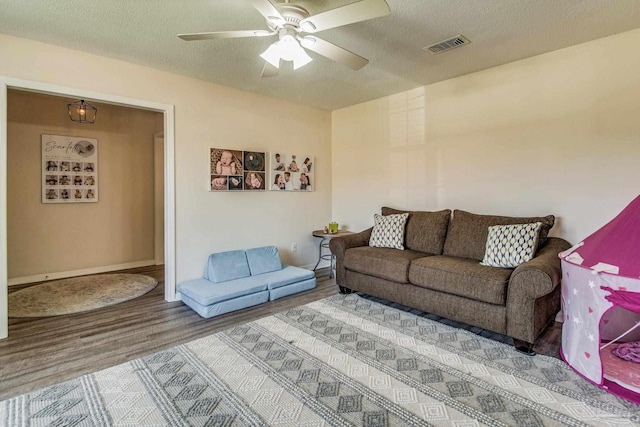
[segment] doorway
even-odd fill
[[[174,142],[174,113],[172,105],[158,103],[142,100],[64,87],[43,83],[0,77],[0,258],[0,339],[7,337],[8,331],[7,282],[7,195],[6,191],[7,183],[7,115],[8,90],[13,89],[57,96],[79,98],[107,104],[136,108],[163,113],[164,121],[163,131],[164,147],[164,242],[165,284],[164,295],[166,301],[173,301],[177,300],[175,289],[175,199]]]

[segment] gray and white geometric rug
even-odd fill
[[[637,426],[640,421],[640,408],[605,392],[582,379],[560,360],[540,355],[531,357],[520,354],[510,346],[353,295],[338,295],[249,323],[164,351],[53,386],[0,402],[0,425],[15,426],[121,426],[355,426],[529,426],[570,425]]]

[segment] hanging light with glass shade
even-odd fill
[[[68,104],[68,110],[70,118],[73,122],[88,124],[93,124],[95,121],[97,113],[97,108],[88,103],[83,100],[79,100]]]

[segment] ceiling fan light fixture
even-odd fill
[[[278,47],[279,42],[275,42],[269,46],[265,52],[260,55],[265,61],[277,68],[279,68],[281,56],[280,54],[280,50]]]
[[[280,40],[279,45],[281,48],[281,59],[288,61],[293,61],[293,69],[296,70],[306,65],[313,60],[302,47],[296,38],[290,35],[286,35]]]
[[[307,64],[313,60],[306,52],[295,38],[290,35],[283,35],[280,40],[275,42],[267,48],[267,50],[260,55],[263,59],[275,67],[279,68],[280,60],[289,61],[293,61],[293,69],[296,70]]]
[[[282,37],[281,36],[278,46],[280,50],[281,59],[288,61],[293,61],[298,54],[298,50],[300,47],[297,41],[290,35],[286,35]]]
[[[306,65],[313,60],[300,46],[300,51],[297,55],[293,60],[293,69],[296,70]]]
[[[269,31],[251,30],[206,32],[177,35],[182,39],[188,41],[251,37],[264,37],[278,34],[278,41],[272,44],[260,55],[265,61],[262,77],[271,77],[277,75],[281,60],[292,62],[295,71],[313,60],[309,55],[307,50],[358,71],[370,61],[365,58],[318,37],[303,36],[304,33],[315,33],[389,15],[390,9],[386,0],[353,0],[348,4],[312,15],[305,7],[291,3],[292,0],[278,0],[277,6],[273,0],[243,0],[249,3],[265,18]]]

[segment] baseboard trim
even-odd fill
[[[324,268],[329,268],[331,265],[329,261],[325,261],[323,260],[318,265],[316,269],[317,270]],[[316,265],[314,262],[313,264],[303,265],[305,266],[300,266],[300,268],[308,269],[309,270],[313,270]]]
[[[79,270],[41,274],[30,276],[17,277],[8,279],[8,286],[51,280],[61,279],[93,274],[103,273],[108,272],[132,268],[142,267],[156,265],[156,260],[144,260],[146,261],[141,261],[105,266],[91,268]]]

